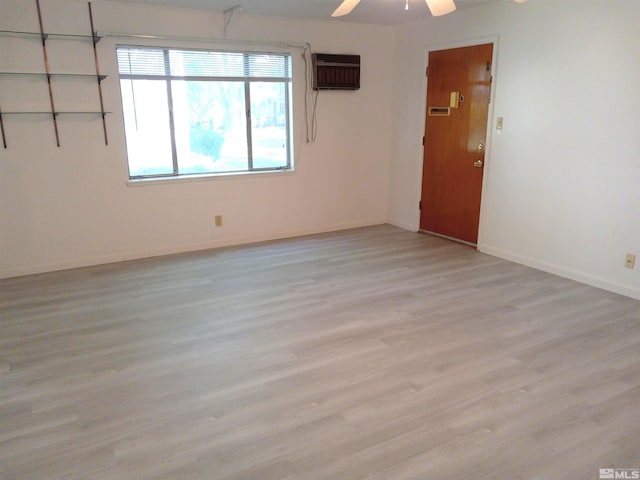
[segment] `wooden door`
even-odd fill
[[[483,172],[485,159],[487,126],[491,86],[491,68],[493,44],[482,45],[429,52],[427,102],[420,225],[421,230],[434,233],[473,244],[477,244]],[[456,109],[456,92],[459,92],[459,102]]]

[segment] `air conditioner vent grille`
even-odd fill
[[[360,55],[352,55],[330,54],[314,53],[312,56],[314,77],[313,78],[313,90],[356,90],[360,88]]]

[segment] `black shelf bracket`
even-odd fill
[[[102,113],[102,117],[103,129],[105,145],[108,145],[108,137],[106,123],[106,118],[104,106],[102,87],[102,80],[107,76],[101,76],[100,71],[97,50],[96,48],[99,38],[94,27],[92,8],[91,2],[88,2],[88,7],[90,24],[93,41],[93,48],[95,63],[95,69],[97,78],[98,94],[99,92],[100,109]]]
[[[0,129],[2,138],[3,146],[6,150],[7,148],[6,136],[5,133],[3,119],[2,115],[2,111],[0,109]]]
[[[55,106],[50,72],[46,42],[49,35],[45,34],[40,4],[40,0],[36,0],[37,11],[41,36],[45,70],[47,75],[47,82],[53,123],[57,147],[60,147],[60,141],[56,115],[55,114]]]

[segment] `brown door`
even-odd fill
[[[491,68],[493,44],[482,45],[430,52],[429,57],[426,122],[420,226],[422,230],[442,235],[473,244],[477,243],[489,104],[491,85]]]

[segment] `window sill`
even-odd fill
[[[161,184],[172,183],[198,182],[214,180],[234,180],[258,177],[267,177],[287,175],[292,175],[296,172],[292,169],[287,170],[251,171],[244,172],[200,174],[177,176],[150,178],[130,179],[126,182],[129,187],[136,187]]]

